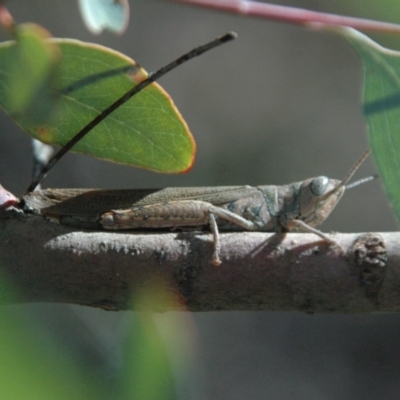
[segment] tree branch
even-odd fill
[[[400,233],[360,234],[336,234],[332,237],[343,247],[343,252],[334,246],[325,243],[313,234],[293,234],[281,235],[258,232],[221,233],[221,265],[215,268],[210,262],[213,248],[210,234],[201,232],[111,233],[102,231],[82,232],[52,222],[41,216],[27,214],[15,208],[0,211],[0,265],[4,279],[0,285],[0,301],[3,305],[18,302],[55,302],[79,304],[113,310],[133,309],[139,305],[133,304],[132,297],[139,290],[149,288],[156,282],[171,295],[161,311],[170,310],[208,311],[223,310],[259,310],[321,312],[381,312],[400,311]],[[8,282],[16,289],[19,295],[17,300]]]

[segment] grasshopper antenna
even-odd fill
[[[360,158],[350,170],[341,182],[335,189],[335,190],[339,188],[340,187],[346,187],[347,189],[347,184],[353,176],[358,169],[370,154],[372,152],[369,150],[367,150]]]
[[[370,154],[372,152],[368,149],[359,159],[349,171],[341,182],[335,187],[330,191],[325,194],[324,197],[327,198],[333,194],[334,193],[346,188],[353,187],[355,186],[355,184],[347,185],[347,184],[353,176],[358,169]],[[368,178],[364,178],[363,182],[364,181],[371,180]],[[360,181],[354,182],[359,184],[364,183]]]
[[[350,184],[345,185],[346,190],[349,189],[351,189],[364,183],[369,182],[378,178],[379,178],[379,175],[372,175],[374,176],[369,176],[356,181]]]
[[[170,71],[184,63],[220,45],[235,39],[237,38],[237,34],[234,32],[230,32],[192,50],[155,72],[150,74],[146,79],[142,81],[103,111],[79,132],[52,157],[49,161],[42,169],[40,173],[32,182],[27,189],[26,193],[29,193],[35,190],[47,174],[64,155],[89,132],[109,115],[132,97]]]

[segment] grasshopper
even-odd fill
[[[209,225],[213,236],[214,249],[212,263],[218,266],[221,262],[219,257],[220,245],[219,231],[245,230],[250,231],[287,232],[295,229],[316,234],[328,242],[338,246],[338,244],[316,228],[326,219],[342,197],[347,183],[370,153],[367,150],[341,181],[321,176],[282,186],[267,185],[254,187],[248,186],[206,187],[123,190],[79,189],[50,189],[33,191],[23,197],[24,206],[31,211],[57,220],[62,224],[88,229],[129,230],[144,228],[157,229],[183,227],[197,227]]]

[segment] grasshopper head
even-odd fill
[[[334,179],[330,179],[324,176],[309,179],[304,181],[300,186],[299,201],[300,213],[299,218],[312,227],[318,226],[320,224],[328,217],[339,201],[344,193],[346,185],[360,166],[370,153],[368,149],[350,170],[342,181]]]
[[[341,181],[334,179],[330,179],[325,176],[319,176],[321,177],[311,178],[306,180],[301,184],[299,204],[300,208],[300,214],[299,218],[309,225],[313,227],[320,225],[329,215],[335,207],[343,195],[345,188]]]

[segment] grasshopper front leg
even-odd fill
[[[137,206],[128,209],[116,210],[111,210],[100,215],[100,222],[105,229],[114,230],[124,230],[146,228],[153,228],[153,229],[209,225],[213,236],[214,250],[213,252],[212,263],[218,266],[221,262],[219,258],[220,244],[220,239],[218,226],[216,221],[216,217],[227,221],[237,225],[246,230],[258,230],[259,226],[253,222],[242,217],[230,211],[216,206],[208,202],[191,200],[181,200],[149,205]]]
[[[300,231],[306,232],[313,233],[318,236],[325,240],[327,242],[335,246],[341,250],[343,250],[341,246],[334,240],[330,238],[325,234],[319,230],[312,227],[304,222],[304,221],[296,219],[294,219],[284,225],[290,231],[296,229]]]

